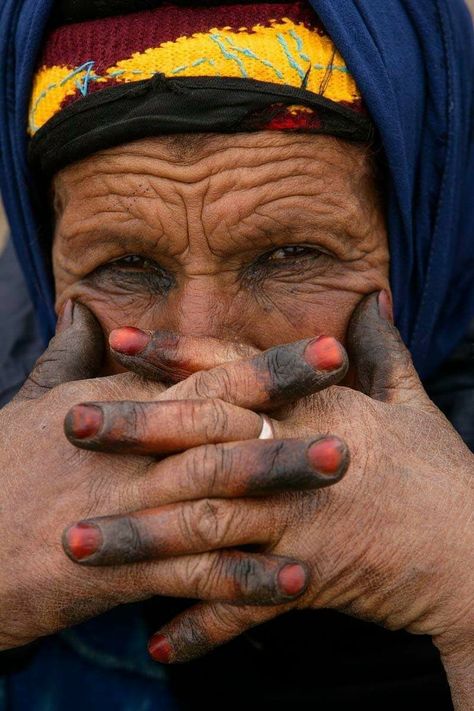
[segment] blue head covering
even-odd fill
[[[428,376],[458,344],[474,314],[474,46],[472,22],[462,0],[314,0],[310,3],[318,13],[354,75],[381,136],[389,168],[388,219],[392,265],[391,281],[394,292],[397,324],[422,376]],[[0,183],[17,253],[28,282],[45,340],[52,334],[55,322],[51,286],[39,241],[37,221],[30,198],[30,177],[26,157],[26,121],[33,71],[53,0],[3,0],[0,16],[0,146],[1,152]]]

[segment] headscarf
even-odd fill
[[[463,336],[474,313],[474,142],[473,135],[474,51],[472,22],[463,0],[314,0],[310,1],[355,78],[382,141],[388,169],[387,184],[387,213],[391,258],[391,282],[396,306],[396,322],[422,376],[427,376],[446,358]],[[24,270],[45,338],[53,332],[54,322],[52,286],[42,248],[37,216],[31,197],[34,187],[28,162],[26,126],[34,71],[53,4],[51,0],[4,0],[0,16],[0,110],[1,188],[18,256]]]
[[[30,162],[40,185],[65,166],[100,150],[152,135],[201,132],[231,133],[262,130],[301,131],[330,135],[353,141],[372,142],[375,131],[365,109],[360,92],[342,57],[309,4],[305,1],[244,3],[216,6],[161,4],[154,8],[124,15],[117,13],[116,0],[110,0],[108,17],[60,25],[47,34],[34,79],[28,119],[30,142]]]

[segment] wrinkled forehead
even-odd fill
[[[193,137],[187,142],[184,137],[145,139],[105,151],[64,169],[55,177],[56,239],[60,238],[62,249],[77,251],[77,244],[99,247],[108,253],[120,243],[130,252],[157,249],[171,255],[180,253],[190,245],[205,242],[214,254],[231,255],[253,248],[257,242],[270,245],[287,239],[304,243],[314,241],[316,233],[326,233],[329,249],[351,241],[351,250],[364,242],[375,223],[379,224],[381,211],[367,150],[329,137],[263,133],[226,136]]]
[[[233,201],[238,201],[240,190],[256,191],[259,185],[273,185],[276,192],[282,183],[293,180],[297,191],[315,196],[322,193],[358,193],[362,195],[373,188],[376,177],[374,156],[367,146],[349,143],[332,137],[301,134],[297,135],[269,132],[256,132],[231,135],[211,134],[174,135],[142,139],[96,153],[59,171],[53,181],[56,213],[60,214],[66,202],[73,203],[83,200],[99,186],[102,194],[119,189],[122,194],[131,198],[146,197],[151,189],[158,195],[179,187],[186,189],[205,184],[206,192],[229,193]]]

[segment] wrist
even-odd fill
[[[456,633],[444,635],[433,640],[440,653],[443,665],[447,676],[451,691],[455,711],[471,711],[474,707],[474,622],[469,629],[464,629],[461,634]]]

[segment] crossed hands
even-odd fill
[[[428,398],[382,302],[374,294],[363,301],[353,317],[348,334],[348,352],[334,339],[325,337],[277,347],[263,353],[219,341],[121,329],[110,334],[112,355],[130,372],[97,379],[103,356],[102,331],[86,307],[68,305],[57,333],[18,397],[0,413],[3,446],[0,451],[1,490],[0,613],[0,650],[15,647],[91,617],[117,605],[161,595],[191,598],[199,601],[160,630],[150,641],[150,654],[161,662],[182,662],[201,655],[250,628],[292,609],[331,608],[396,629],[431,635],[441,651],[462,708],[469,708],[467,673],[472,670],[474,578],[473,553],[474,458],[447,420]],[[273,439],[260,439],[262,412],[271,420]],[[337,385],[347,374],[350,361],[355,389]]]

